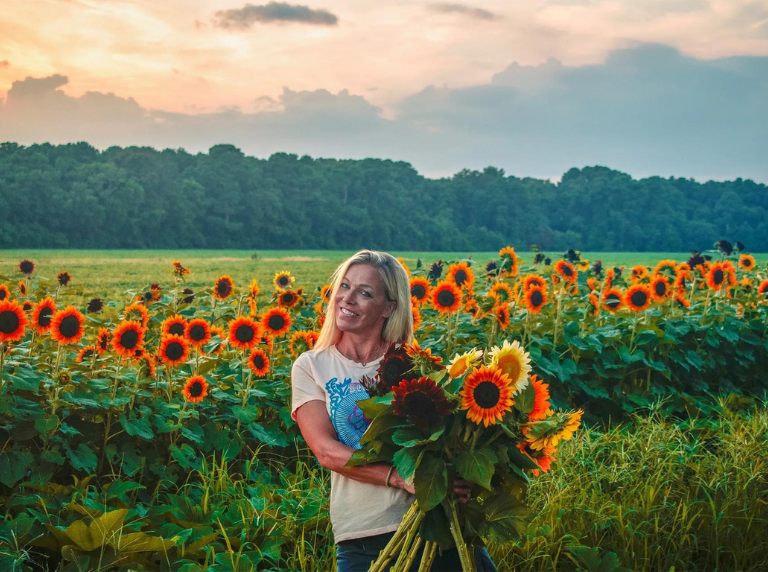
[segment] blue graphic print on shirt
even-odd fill
[[[340,442],[355,449],[361,449],[360,439],[370,423],[357,405],[357,401],[368,399],[369,395],[363,388],[360,382],[353,382],[351,378],[345,378],[342,383],[336,378],[332,378],[324,385],[329,399],[330,417],[339,437]]]

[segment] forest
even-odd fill
[[[576,249],[594,251],[677,252],[708,249],[717,239],[739,240],[749,252],[768,252],[768,187],[750,180],[720,182],[656,176],[642,179],[602,166],[569,169],[558,183],[534,178],[520,178],[490,166],[481,171],[463,170],[448,178],[432,179],[422,176],[408,163],[377,159],[351,160],[323,159],[278,152],[265,160],[248,156],[232,145],[215,145],[207,153],[191,154],[183,150],[115,147],[100,151],[86,143],[60,145],[1,143],[0,148],[0,248],[96,248],[323,249],[461,250],[488,251],[510,244],[521,250],[537,244],[544,250]]]

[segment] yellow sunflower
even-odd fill
[[[531,370],[530,359],[529,355],[523,348],[517,340],[511,343],[505,339],[501,347],[494,346],[489,353],[490,359],[490,366],[497,368],[504,374],[509,377],[510,383],[513,388],[513,392],[516,393],[526,387],[528,383],[528,375]]]
[[[480,363],[483,355],[483,351],[476,348],[474,348],[463,354],[457,354],[450,363],[448,370],[448,373],[451,378],[456,378],[461,376],[467,371]]]

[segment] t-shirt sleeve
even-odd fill
[[[297,358],[292,367],[291,376],[292,394],[291,415],[293,420],[296,420],[295,413],[298,408],[310,401],[326,401],[326,397],[325,393],[314,378],[308,353],[304,353]]]

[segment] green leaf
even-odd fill
[[[241,422],[247,424],[254,420],[258,418],[258,408],[254,405],[249,405],[243,408],[240,404],[232,407],[232,412],[236,420]]]
[[[481,526],[479,531],[482,536],[493,542],[501,543],[516,539],[526,532],[528,521],[527,517],[531,509],[515,496],[502,492],[486,500],[483,506],[485,520]]]
[[[410,447],[398,450],[393,457],[393,461],[399,475],[406,481],[410,481],[413,477],[421,456],[423,453],[423,448]]]
[[[84,443],[80,443],[76,450],[72,450],[65,444],[66,455],[69,460],[72,467],[76,470],[81,470],[87,472],[93,472],[96,468],[98,459],[95,453]]]
[[[380,415],[390,410],[390,407],[393,397],[391,393],[384,396],[378,396],[356,402],[357,406],[363,413],[367,419],[375,419]]]
[[[439,506],[426,513],[420,527],[419,532],[420,536],[428,541],[436,542],[441,549],[449,549],[455,546],[455,542],[452,536],[448,519],[442,507]]]
[[[405,447],[412,447],[418,445],[422,445],[437,440],[443,433],[445,428],[443,424],[440,425],[428,438],[421,431],[414,427],[400,427],[396,429],[392,436],[393,443]]]
[[[138,483],[127,481],[114,481],[108,485],[106,496],[107,499],[120,498],[125,501],[129,500],[125,494],[133,490],[144,489],[147,487]]]
[[[535,401],[535,388],[529,379],[529,382],[524,389],[515,396],[514,406],[519,411],[526,414],[530,413],[533,409]]]
[[[414,480],[416,495],[421,510],[426,512],[437,506],[446,496],[448,487],[446,466],[443,459],[430,455],[426,455],[416,469]]]
[[[6,486],[11,487],[23,478],[26,474],[34,459],[33,455],[29,451],[17,452],[12,451],[0,453],[0,482]]]
[[[498,460],[496,454],[489,450],[485,449],[475,451],[465,451],[461,452],[455,456],[453,463],[460,476],[467,480],[474,482],[486,489],[491,489],[491,479],[495,471],[495,464]]]
[[[134,418],[135,415],[132,411],[130,420],[124,413],[120,417],[120,421],[121,425],[128,435],[133,436],[138,436],[146,440],[151,440],[155,437],[151,425],[147,419],[139,418]]]
[[[247,427],[252,436],[259,441],[271,446],[280,447],[284,447],[288,445],[288,441],[285,435],[279,426],[271,425],[268,429],[258,423],[252,422],[247,425]]]
[[[395,415],[390,411],[385,410],[380,414],[376,416],[360,439],[360,444],[366,444],[376,438],[383,433],[399,424],[405,423],[405,419],[402,418]]]

